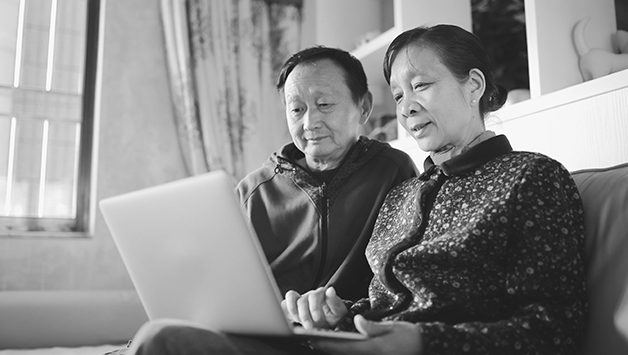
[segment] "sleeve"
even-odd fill
[[[559,163],[547,158],[537,160],[528,166],[512,193],[513,207],[511,214],[512,225],[506,248],[508,257],[504,278],[504,318],[456,324],[449,324],[438,322],[420,323],[424,340],[426,354],[575,354],[583,334],[587,307],[585,287],[584,254],[584,212],[577,188],[570,175]]]
[[[358,314],[362,314],[370,309],[370,303],[368,298],[363,298],[355,302],[344,300],[343,301],[349,312],[339,321],[334,330],[340,331],[357,332],[357,330],[354,325],[353,320],[354,316]]]

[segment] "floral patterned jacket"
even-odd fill
[[[366,250],[367,258],[375,275],[369,289],[369,297],[353,304],[350,314],[362,313],[368,317],[389,320],[402,320],[420,324],[426,354],[574,354],[583,333],[587,307],[585,288],[584,255],[584,215],[578,190],[568,171],[557,162],[541,154],[513,151],[505,136],[497,136],[436,167],[428,157],[425,172],[420,176],[409,180],[390,192],[380,211],[373,236]],[[352,328],[350,316],[339,329]]]

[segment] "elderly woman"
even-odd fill
[[[316,342],[313,347],[331,354],[468,354],[574,354],[583,333],[586,305],[584,282],[584,240],[583,211],[578,191],[568,172],[557,162],[541,154],[513,151],[507,139],[484,129],[484,117],[505,102],[504,90],[494,83],[485,54],[478,39],[467,31],[452,25],[439,25],[434,27],[412,29],[398,36],[389,47],[385,57],[384,72],[396,104],[398,120],[424,151],[430,152],[423,174],[406,182],[389,194],[382,208],[366,254],[375,276],[371,282],[369,298],[357,302],[348,309],[335,295],[333,289],[320,289],[301,296],[295,292],[288,293],[284,305],[291,317],[306,327],[335,327],[341,329],[357,329],[372,339],[354,343]]]
[[[200,330],[194,336],[168,341],[170,335],[183,333],[177,327],[155,329],[138,338],[140,350],[149,353],[177,353],[203,341],[194,354],[243,354],[252,348],[263,354],[419,354],[575,354],[583,331],[587,304],[584,285],[584,231],[582,206],[577,189],[568,172],[557,162],[541,154],[513,151],[505,136],[496,136],[484,128],[484,117],[501,106],[505,100],[504,90],[495,84],[481,43],[474,35],[454,25],[420,27],[404,32],[392,42],[385,55],[384,72],[397,106],[397,119],[424,150],[430,152],[423,174],[405,182],[389,193],[380,211],[366,254],[374,275],[369,287],[369,297],[351,303],[338,297],[333,287],[322,287],[302,295],[294,291],[288,292],[282,304],[289,318],[307,328],[322,328],[357,331],[369,337],[364,340],[350,341],[315,340],[306,346],[275,343],[242,337],[231,337]]]

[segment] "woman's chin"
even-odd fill
[[[428,139],[424,138],[418,138],[416,137],[414,138],[418,145],[421,150],[425,152],[431,152],[435,150],[436,149],[434,144]]]

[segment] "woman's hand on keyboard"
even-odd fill
[[[318,328],[321,329],[327,329],[334,328],[337,323],[346,315],[348,311],[344,303],[337,295],[333,287],[321,287],[301,295],[295,291],[287,291],[285,298],[282,302],[282,307],[288,319],[301,324],[306,329]]]

